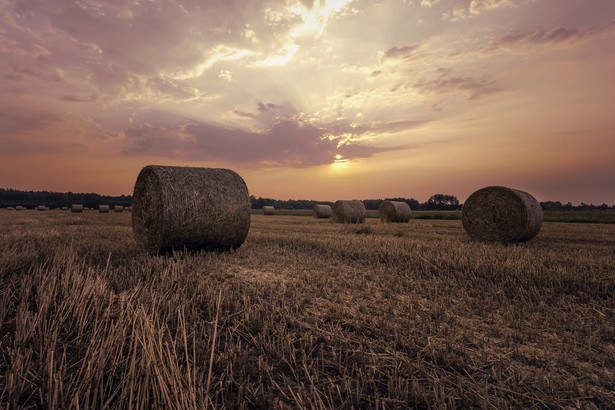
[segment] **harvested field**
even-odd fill
[[[176,252],[168,256],[151,256],[137,248],[131,230],[131,213],[122,213],[111,219],[97,213],[12,212],[0,210],[0,403],[4,407],[104,407],[231,407],[291,407],[360,408],[437,407],[532,408],[536,407],[607,408],[615,407],[615,225],[546,222],[534,240],[516,245],[475,242],[468,238],[459,220],[412,220],[404,224],[383,224],[372,218],[361,224],[335,224],[309,216],[252,215],[249,235],[241,247],[231,252]]]

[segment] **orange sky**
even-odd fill
[[[454,194],[462,201],[475,190],[487,185],[503,185],[528,191],[539,199],[615,205],[615,1],[609,0],[268,0],[188,1],[98,0],[0,0],[0,186],[20,189],[130,194],[140,168],[149,164],[224,167],[240,172],[253,196],[322,200],[412,197],[424,202],[435,193]]]

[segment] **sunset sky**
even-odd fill
[[[488,185],[502,185],[525,190],[540,199],[615,205],[615,1],[609,0],[149,0],[0,0],[0,186],[18,189],[131,194],[139,170],[147,164],[233,168],[244,178],[252,195],[272,198],[326,200],[410,197],[425,201],[436,192],[455,195],[462,201],[475,190]]]

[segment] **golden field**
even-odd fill
[[[130,213],[0,211],[0,403],[3,408],[110,408],[147,407],[184,408],[377,408],[432,407],[615,408],[615,225],[546,222],[536,239],[518,246],[471,242],[458,220],[413,220],[405,224],[382,224],[374,218],[361,225],[339,225],[305,216],[253,214],[249,237],[238,250],[224,253],[178,253],[153,257],[136,248],[132,234]]]

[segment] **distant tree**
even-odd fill
[[[446,210],[455,210],[460,209],[460,205],[458,200],[455,196],[451,195],[443,194],[436,194],[431,196],[427,202],[427,209]]]

